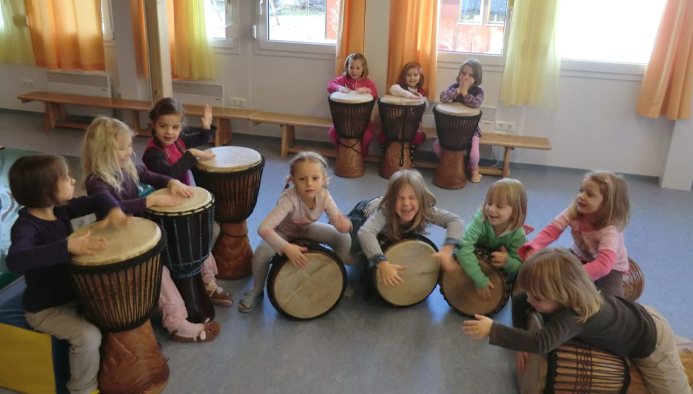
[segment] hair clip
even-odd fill
[[[418,70],[421,75],[423,75],[423,68],[419,68]]]
[[[286,176],[285,180],[287,185],[289,185],[291,181],[290,182],[291,175],[287,175],[289,176]]]
[[[604,183],[609,183],[609,177],[605,177],[604,179]]]

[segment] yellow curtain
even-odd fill
[[[423,88],[426,89],[428,98],[435,98],[437,59],[438,9],[438,0],[392,0],[390,8],[390,23],[387,84],[388,88],[396,82],[403,66],[408,62],[415,61],[421,64],[424,71],[425,81]]]
[[[364,47],[365,15],[366,0],[341,0],[340,9],[340,20],[336,48],[335,77],[344,74],[344,63],[347,56],[353,52],[364,53]]]
[[[558,82],[560,71],[560,58],[557,53],[556,48],[557,27],[559,6],[559,0],[515,0],[511,23],[511,30],[501,88],[500,99],[507,105],[521,105],[540,106],[551,109],[556,110],[558,105]]]
[[[693,82],[693,0],[668,0],[664,11],[651,57],[646,69],[636,107],[636,114],[657,119],[661,113],[671,120],[690,118],[691,113]]]
[[[206,15],[204,5],[204,0],[167,0],[167,16],[171,59],[172,79],[206,80],[214,79],[216,75],[216,66],[211,38],[207,35],[206,24]],[[130,7],[135,47],[136,63],[139,73],[146,78],[149,78],[144,10],[142,0],[130,0]]]
[[[100,0],[26,0],[25,3],[36,65],[50,69],[75,69],[87,71],[105,70],[105,61]]]
[[[3,23],[0,27],[0,62],[7,62],[21,64],[34,65],[35,63],[30,33],[25,17],[26,13],[24,0],[1,0],[2,18]]]

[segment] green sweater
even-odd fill
[[[522,227],[514,231],[505,233],[497,237],[491,224],[482,218],[482,212],[480,209],[466,228],[460,245],[455,252],[455,257],[465,271],[472,279],[477,287],[484,287],[488,284],[489,280],[481,270],[476,256],[474,250],[476,246],[493,251],[500,251],[501,246],[505,246],[508,256],[508,260],[504,269],[509,273],[515,273],[520,269],[522,262],[517,252],[518,248],[526,242],[525,232]]]

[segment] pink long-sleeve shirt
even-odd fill
[[[570,225],[572,238],[571,250],[577,257],[584,261],[589,261],[583,265],[593,281],[609,274],[613,269],[626,274],[629,270],[629,265],[623,233],[615,226],[608,226],[601,229],[592,229],[587,227],[580,218],[570,219],[567,208],[532,240],[521,247],[518,251],[523,261],[528,250],[537,251],[546,247],[559,238],[561,233]]]
[[[258,228],[258,234],[279,254],[290,239],[300,237],[307,228],[321,217],[324,211],[332,223],[336,223],[341,219],[341,214],[327,188],[322,188],[316,197],[316,203],[314,209],[309,209],[301,200],[295,188],[291,187],[283,192],[275,207],[262,222]]]
[[[358,80],[353,79],[347,75],[347,76],[342,75],[334,79],[328,83],[327,87],[328,93],[333,93],[339,91],[341,87],[346,87],[352,90],[356,90],[360,88],[365,88],[369,89],[369,93],[376,99],[378,98],[377,90],[373,82],[368,78],[362,78]]]

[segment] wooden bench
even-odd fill
[[[295,130],[296,126],[302,127],[323,129],[328,130],[332,124],[332,120],[328,118],[295,115],[267,112],[255,112],[249,119],[255,126],[262,123],[277,124],[282,128],[281,145],[281,157],[284,158],[289,153],[296,153],[310,148],[303,148],[296,145]]]
[[[149,112],[152,106],[152,102],[137,100],[103,98],[98,97],[38,91],[17,96],[23,103],[35,101],[45,103],[45,127],[48,131],[56,127],[86,129],[89,124],[69,121],[65,105],[74,105],[131,111],[133,128],[137,135],[151,137],[150,130],[141,128],[140,121],[140,112]],[[250,116],[258,111],[245,109],[213,107],[213,114],[217,121],[217,132],[215,138],[215,145],[219,146],[231,143],[232,136],[230,120],[249,120]],[[194,116],[203,116],[203,106],[197,105],[183,105],[187,115]]]

